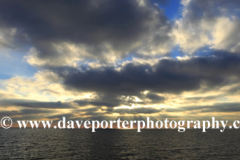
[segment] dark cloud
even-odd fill
[[[113,110],[114,113],[118,113],[123,114],[127,113],[130,114],[136,114],[143,113],[148,114],[157,113],[161,112],[161,109],[157,109],[153,107],[138,107],[140,108],[128,109],[124,108],[118,109]]]
[[[20,112],[19,111],[15,111],[11,110],[13,111],[0,111],[0,117],[9,116],[19,115]]]
[[[80,107],[83,106],[91,105],[99,107],[104,106],[109,107],[108,110],[108,111],[112,111],[112,107],[116,107],[121,105],[132,106],[133,104],[137,104],[146,105],[149,103],[145,98],[146,98],[150,99],[152,103],[160,103],[164,101],[165,99],[165,98],[152,93],[148,93],[147,95],[141,94],[137,94],[136,96],[141,99],[143,99],[143,101],[137,101],[136,97],[134,96],[125,96],[118,94],[120,93],[110,94],[106,93],[102,94],[100,93],[98,98],[94,99],[84,100],[75,100],[74,102],[78,104]]]
[[[159,92],[180,92],[184,90],[191,90],[199,88],[200,79],[194,76],[187,74],[182,73],[182,74],[177,73],[176,70],[173,72],[164,67],[163,69],[160,65],[155,72],[150,65],[136,65],[133,63],[129,63],[120,71],[115,70],[115,68],[95,69],[88,70],[84,72],[79,71],[73,68],[69,70],[67,75],[60,71],[59,75],[64,79],[64,83],[67,87],[67,89],[80,90],[96,91],[97,92],[110,93],[113,95],[117,94],[128,95],[134,95],[139,94],[140,91],[149,90]],[[174,63],[174,61],[170,63]]]
[[[24,115],[37,114],[42,114],[45,113],[43,114],[52,113],[56,112],[53,110],[39,109],[22,109],[21,111],[20,109],[20,114]]]
[[[141,96],[140,92],[143,91],[148,90],[152,92],[171,93],[179,93],[183,91],[193,91],[199,89],[203,85],[208,86],[208,89],[213,89],[220,86],[228,85],[232,83],[236,83],[239,79],[240,61],[240,56],[221,52],[214,52],[211,56],[193,57],[186,60],[163,59],[153,66],[130,62],[124,66],[119,72],[113,67],[108,67],[93,69],[89,69],[84,71],[74,68],[57,68],[53,69],[59,76],[63,78],[63,84],[67,87],[65,89],[81,91],[93,91],[108,95],[108,98],[118,95],[132,95]],[[230,76],[236,77],[238,80],[231,80]]]
[[[38,119],[42,119],[43,117],[44,116],[54,114],[56,111],[49,109],[39,109],[36,108],[32,109],[22,109],[18,111],[14,110],[8,111],[0,111],[0,117],[4,117],[7,116],[12,118],[13,122],[16,122],[18,120],[23,120]],[[8,107],[7,105],[6,107]]]
[[[149,1],[144,1],[145,5],[139,5],[139,1],[131,0],[111,1],[113,0],[94,0],[82,1],[74,0],[70,1],[60,0],[46,0],[42,1],[38,0],[30,2],[26,0],[21,1],[13,0],[2,0],[0,3],[0,26],[9,27],[13,27],[18,29],[18,35],[25,35],[26,39],[25,43],[29,43],[36,47],[39,52],[37,56],[38,58],[52,61],[60,57],[61,58],[67,58],[68,53],[59,53],[57,49],[53,46],[53,42],[57,44],[63,42],[87,45],[90,53],[89,57],[100,59],[105,44],[109,44],[113,50],[122,52],[119,54],[127,54],[135,49],[136,42],[142,41],[142,44],[150,34],[162,27],[170,26],[169,25],[166,18],[160,10]],[[161,33],[160,42],[168,40],[167,30],[165,30]],[[21,37],[20,42],[24,41]]]
[[[184,99],[188,100],[196,101],[203,100],[213,100],[219,98],[219,94],[218,96],[204,96],[200,97],[202,96],[198,97],[188,97]]]
[[[75,102],[80,106],[84,106],[88,105],[99,106],[99,107],[101,106],[105,106],[112,107],[117,106],[122,103],[119,102],[121,102],[120,100],[114,97],[115,98],[109,97],[109,100],[106,96],[105,99],[103,96],[102,98],[95,100],[77,100],[73,102]]]
[[[4,99],[0,100],[0,106],[16,106],[28,108],[33,108],[37,109],[38,108],[55,109],[60,108],[58,109],[65,108],[72,108],[72,107],[69,103],[55,102],[44,102],[34,101],[26,100],[10,99]],[[29,110],[24,110],[27,111],[31,111]]]
[[[47,118],[52,119],[56,119],[54,118],[58,119],[62,119],[62,117],[66,117],[68,119],[75,116],[73,115],[75,114],[70,113],[68,114],[59,114],[46,117]]]
[[[149,99],[153,101],[151,102],[158,102],[166,100],[165,99],[165,98],[156,94],[152,93],[148,93],[146,96],[146,98],[150,98]]]

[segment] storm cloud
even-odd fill
[[[221,51],[219,52],[215,52],[208,56],[193,57],[185,60],[167,59],[158,60],[160,61],[152,66],[149,64],[140,64],[131,62],[121,67],[120,71],[113,67],[106,67],[86,70],[82,71],[76,68],[62,68],[52,69],[63,79],[63,83],[68,90],[93,91],[114,96],[115,95],[134,95],[138,96],[141,92],[146,90],[159,93],[172,93],[177,94],[186,91],[196,90],[200,89],[201,85],[205,85],[212,89],[215,87],[223,86],[229,84],[234,83],[239,80],[240,56]],[[234,81],[228,77],[235,77],[238,79]],[[152,99],[156,98],[149,95]]]
[[[39,61],[44,61],[44,64],[60,64],[74,61],[77,59],[87,58],[107,61],[112,58],[107,56],[112,52],[111,56],[115,56],[119,58],[127,55],[131,52],[139,50],[144,44],[151,43],[149,39],[153,39],[153,44],[160,45],[168,43],[169,39],[170,25],[163,12],[150,1],[146,1],[128,0],[114,1],[110,0],[68,1],[63,0],[25,1],[21,1],[14,0],[6,1],[2,0],[0,3],[0,26],[5,27],[16,28],[16,37],[24,36],[18,40],[34,46],[35,50],[31,50]]]

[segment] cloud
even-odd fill
[[[72,108],[72,106],[70,104],[58,102],[44,102],[32,101],[26,100],[10,99],[2,99],[1,101],[0,99],[0,104],[1,108],[3,106],[9,107],[7,106],[16,106],[28,108],[37,108],[35,109],[42,108],[54,109],[59,108],[57,109],[62,108]]]
[[[141,60],[127,61],[118,66],[102,66],[92,68],[84,65],[83,67],[50,67],[46,70],[35,74],[34,79],[17,77],[2,81],[7,90],[0,90],[3,97],[0,101],[1,108],[10,108],[15,111],[20,115],[23,114],[23,118],[29,115],[25,115],[18,110],[29,109],[29,113],[34,109],[45,109],[49,111],[55,110],[55,114],[51,112],[47,114],[47,117],[58,115],[64,115],[61,113],[71,114],[71,118],[75,118],[79,117],[86,118],[94,118],[123,116],[127,117],[136,116],[143,116],[142,114],[155,117],[165,114],[165,116],[174,117],[180,117],[189,114],[190,117],[196,114],[206,114],[210,112],[215,113],[214,111],[223,113],[226,109],[226,116],[230,111],[236,107],[230,104],[228,108],[220,107],[213,107],[220,101],[228,101],[232,103],[239,103],[238,97],[239,95],[239,81],[240,57],[236,54],[220,51],[215,51],[206,56],[194,56],[171,58],[162,58],[151,63],[150,60],[146,62]],[[32,101],[30,96],[25,93],[27,89],[36,95],[33,97],[40,97],[41,101]],[[32,119],[37,114],[30,114]],[[48,97],[57,97],[58,100],[53,99]],[[198,109],[196,103],[202,106]],[[57,90],[56,86],[60,87]],[[63,102],[56,102],[61,100]]]
[[[21,112],[17,111],[14,111],[12,110],[10,111],[0,111],[0,117],[8,116],[12,116],[17,115]]]
[[[75,116],[73,115],[75,114],[70,114],[72,113],[68,114],[59,114],[46,117],[46,118],[51,119],[62,119],[62,117],[66,117],[68,119]]]
[[[76,68],[65,67],[61,68],[52,68],[52,71],[59,75],[62,79],[66,90],[81,91],[92,91],[112,96],[117,95],[125,95],[140,96],[140,93],[144,91],[149,91],[159,93],[172,93],[177,94],[186,91],[195,91],[203,87],[210,89],[228,84],[235,83],[239,78],[240,60],[239,56],[224,52],[215,52],[208,56],[192,57],[186,60],[164,59],[159,60],[159,62],[152,66],[147,64],[141,64],[130,62],[124,65],[119,69],[112,67],[106,67],[83,70]]]
[[[48,70],[43,70],[45,71],[40,71],[36,73],[33,77],[27,78],[29,77],[15,76],[9,79],[3,80],[0,81],[0,95],[1,95],[0,99],[19,99],[32,100],[36,100],[44,102],[53,101],[57,102],[58,101],[65,102],[74,99],[81,99],[90,97],[95,93],[85,92],[84,93],[69,91],[65,90],[63,85],[61,84],[61,80],[56,73],[52,72]]]
[[[1,50],[0,55],[2,54],[4,49],[15,48],[14,45],[13,46],[15,39],[14,41],[14,37],[16,33],[16,29],[14,28],[6,28],[2,27],[1,29],[0,27],[0,52]]]
[[[192,54],[201,48],[208,46],[214,49],[220,50],[225,50],[231,52],[239,53],[240,43],[239,45],[240,36],[238,33],[238,29],[240,26],[240,21],[239,17],[240,13],[239,9],[240,3],[235,0],[226,1],[222,0],[209,1],[205,0],[193,0],[189,1],[182,1],[183,5],[182,18],[178,19],[175,23],[174,28],[172,32],[175,41],[185,53]]]
[[[166,98],[153,93],[148,93],[146,96],[146,98],[150,99],[152,102],[158,102],[166,100],[164,99]]]
[[[54,113],[54,111],[53,110],[39,109],[24,109],[17,111],[11,110],[13,111],[0,111],[0,117],[9,116],[28,116],[32,115],[47,114]]]
[[[212,48],[220,50],[229,50],[230,52],[239,53],[240,49],[240,42],[239,44],[240,39],[240,35],[238,31],[240,27],[240,19],[237,17],[232,17],[231,19],[229,18],[219,18],[216,23],[214,31],[212,33],[213,37],[212,44]]]
[[[161,109],[159,109],[152,107],[137,107],[132,109],[122,108],[113,110],[113,112],[123,114],[127,114],[125,113],[130,114],[136,114],[134,115],[141,113],[149,114],[156,113],[162,112],[161,111]]]
[[[178,92],[184,90],[198,89],[199,79],[193,76],[184,74],[180,74],[172,72],[169,72],[165,69],[161,67],[161,62],[157,67],[155,72],[152,67],[148,65],[138,65],[130,63],[125,66],[118,72],[114,67],[101,69],[95,69],[89,70],[82,72],[77,70],[73,68],[69,69],[65,72],[60,71],[58,76],[62,77],[67,88],[65,89],[92,91],[115,94],[131,95],[135,95],[141,91],[148,90],[159,92]],[[170,63],[172,61],[166,61]],[[174,60],[172,63],[174,64]],[[164,61],[162,64],[164,65]]]
[[[69,2],[62,0],[44,1],[34,1],[30,3],[26,1],[21,2],[14,0],[0,2],[0,26],[9,27],[13,27],[17,29],[19,35],[25,35],[25,40],[23,37],[21,41],[34,47],[30,50],[31,55],[27,57],[30,64],[37,65],[64,65],[73,63],[84,58],[108,61],[114,61],[118,58],[125,56],[132,52],[136,52],[140,54],[152,53],[153,54],[165,53],[169,51],[170,38],[168,34],[170,31],[170,25],[167,19],[161,10],[149,1],[127,0],[116,1],[106,0],[73,1]]]
[[[178,109],[166,109],[166,112],[179,112],[190,111],[191,109],[191,112],[198,111],[198,113],[213,112],[240,112],[240,103],[227,103],[221,102],[223,103],[216,103],[212,105],[194,106],[182,107]]]
[[[122,95],[119,93],[112,94],[106,93],[105,94],[99,93],[96,98],[91,99],[77,100],[73,101],[76,103],[80,106],[90,106],[88,105],[100,107],[104,106],[108,107],[108,111],[109,111],[114,107],[123,106],[123,105],[127,106],[138,105],[147,105],[150,103],[160,103],[164,101],[165,99],[165,98],[152,93],[148,93],[147,95],[141,94],[137,94],[134,96],[126,96]],[[148,100],[149,98],[150,100],[150,101]],[[147,101],[146,99],[147,97]]]
[[[191,21],[198,21],[204,18],[211,20],[213,20],[218,17],[224,16],[228,16],[237,15],[239,12],[240,14],[239,8],[240,4],[239,1],[235,0],[227,0],[229,1],[221,0],[210,1],[206,0],[190,0],[186,3],[184,3],[185,5],[183,16],[190,20]]]

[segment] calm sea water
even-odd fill
[[[178,133],[177,130],[144,130],[140,133],[137,133],[136,130],[99,130],[95,133],[93,133],[89,130],[35,130],[26,129],[28,130],[13,129],[7,130],[0,129],[0,159],[80,159],[240,159],[240,130],[227,130],[223,133],[220,133],[219,130],[208,130],[207,133],[203,133],[199,130],[188,130],[184,133]]]

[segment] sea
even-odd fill
[[[240,159],[240,130],[226,130],[222,133],[218,130],[207,130],[206,134],[199,130],[191,129],[181,133],[176,130],[143,130],[139,133],[135,130],[119,130],[115,129],[101,130],[97,130],[93,134],[91,130],[81,129],[70,130],[38,129],[7,129],[9,130],[0,129],[0,160],[9,159],[64,159],[68,160],[79,159],[97,159],[95,160],[104,159],[108,160],[115,159],[151,159],[155,160],[162,159],[185,159],[226,159],[231,160],[236,159]]]

